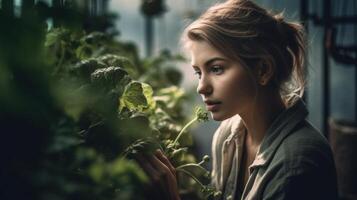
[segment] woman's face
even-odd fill
[[[231,117],[237,114],[244,114],[252,111],[255,95],[255,84],[250,73],[238,62],[229,59],[217,50],[204,41],[191,41],[191,59],[192,65],[199,79],[197,91],[202,97],[206,105],[207,110],[211,112],[212,118],[217,121],[221,121]]]

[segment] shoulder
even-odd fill
[[[304,120],[285,138],[277,149],[268,169],[273,174],[268,183],[263,195],[266,199],[310,199],[333,199],[333,200],[337,199],[337,185],[335,165],[330,146],[326,138],[315,128],[311,125],[308,121]]]
[[[327,139],[314,127],[306,120],[304,120],[299,123],[289,135],[283,140],[274,157],[275,159],[279,158],[280,161],[283,162],[284,168],[292,173],[303,173],[310,170],[326,168],[334,168],[334,162],[331,149]]]

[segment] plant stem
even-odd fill
[[[180,171],[189,176],[193,179],[203,188],[205,188],[205,186],[192,174],[186,170],[182,169],[177,169],[177,171]]]
[[[176,138],[173,143],[175,145],[186,129],[198,119],[196,116],[195,118],[190,121],[190,122],[185,125]]]
[[[193,163],[188,163],[190,164],[185,164],[177,167],[176,170],[181,169],[187,167],[191,167],[189,166],[193,167],[197,167],[200,168],[200,169],[205,171],[206,173],[207,170],[201,166],[197,164]]]
[[[200,165],[200,166],[206,162],[203,160],[199,162],[198,165]]]

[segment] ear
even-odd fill
[[[272,78],[275,71],[274,66],[272,62],[268,60],[264,60],[260,61],[257,67],[257,80],[260,85],[264,86],[268,84]]]

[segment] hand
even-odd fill
[[[180,199],[178,191],[176,175],[176,171],[175,169],[167,158],[162,152],[161,150],[157,150],[154,154],[149,156],[147,155],[137,155],[135,158],[146,173],[149,176],[151,184],[150,191],[147,193],[151,195],[148,199],[157,199],[174,200],[178,200]]]

